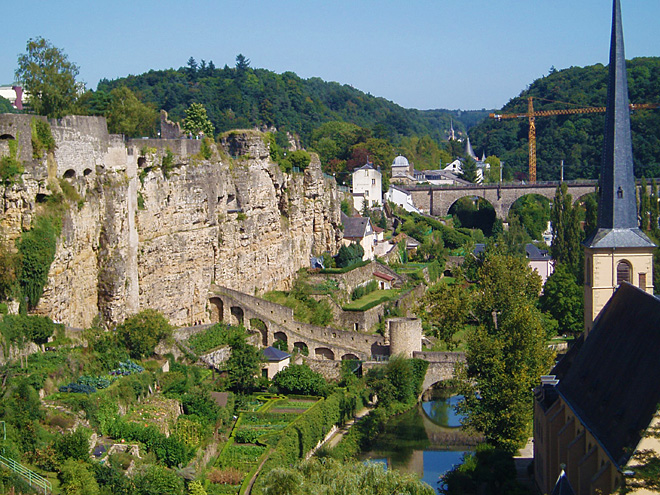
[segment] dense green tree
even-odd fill
[[[559,330],[563,333],[569,333],[576,334],[581,332],[584,328],[584,294],[583,287],[578,284],[571,270],[565,265],[558,263],[555,267],[554,273],[548,278],[544,286],[544,290],[540,300],[542,310],[550,314],[559,323]]]
[[[477,168],[475,160],[469,157],[467,157],[464,161],[461,168],[461,178],[467,181],[472,183],[476,183],[478,178],[477,173]]]
[[[364,255],[364,250],[361,244],[353,243],[348,246],[342,245],[339,250],[336,256],[336,263],[337,267],[342,268],[347,267],[353,264],[357,263],[361,261]]]
[[[469,428],[482,432],[489,443],[510,452],[515,452],[527,439],[533,412],[533,397],[531,391],[539,376],[548,371],[552,363],[552,353],[546,345],[547,332],[542,314],[535,306],[540,289],[540,277],[527,266],[524,258],[509,256],[487,251],[478,270],[477,295],[474,308],[480,325],[469,332],[467,337],[466,364],[457,367],[457,375],[464,400],[460,407],[465,416],[464,424]]]
[[[535,240],[541,240],[543,232],[547,229],[551,211],[550,202],[547,198],[537,195],[526,195],[514,202],[510,210],[509,216],[513,215],[517,215],[525,229],[531,238]]]
[[[260,373],[263,356],[259,349],[247,343],[245,335],[234,335],[230,343],[231,351],[231,355],[225,364],[225,368],[228,376],[228,384],[231,390],[243,394],[249,393],[255,390],[257,386],[257,378]]]
[[[172,495],[183,495],[184,491],[184,483],[182,478],[178,476],[172,471],[164,467],[156,465],[152,465],[147,467],[136,475],[134,479],[137,491],[136,492],[137,495],[161,495],[165,494]]]
[[[565,182],[557,187],[551,211],[551,219],[553,232],[553,236],[551,249],[552,257],[556,262],[566,264],[571,270],[579,282],[582,282],[583,272],[582,266],[583,262],[583,251],[581,248],[581,243],[584,237],[584,234],[580,227],[578,210],[573,206],[572,197],[567,191],[567,185]]]
[[[11,105],[10,101],[5,98],[1,96],[0,97],[0,114],[3,113],[15,113],[18,111]]]
[[[596,193],[586,195],[583,202],[585,211],[585,224],[584,229],[585,237],[588,237],[594,234],[597,229],[598,211],[598,206],[597,197]]]
[[[98,484],[88,464],[84,462],[73,459],[68,459],[63,464],[59,476],[63,492],[67,495],[96,495],[100,493]]]
[[[54,448],[59,458],[63,461],[70,459],[78,461],[86,461],[90,459],[89,448],[89,441],[88,436],[83,432],[82,428],[78,428],[74,432],[61,434],[57,437],[54,443]]]
[[[108,107],[104,114],[107,118],[108,129],[110,133],[123,134],[128,137],[155,136],[158,119],[158,114],[154,108],[141,102],[129,88],[125,86],[121,86],[110,91],[110,102]]]
[[[660,197],[658,194],[658,187],[655,177],[652,181],[650,201],[650,208],[651,212],[650,217],[650,224],[651,232],[658,238],[659,227],[660,213]]]
[[[651,223],[650,219],[651,213],[651,207],[650,200],[648,192],[648,185],[645,177],[642,177],[641,182],[641,186],[639,189],[639,202],[638,209],[640,220],[640,228],[644,231],[649,231],[651,227]]]
[[[322,493],[330,495],[382,495],[386,494],[409,495],[433,495],[433,489],[413,475],[395,470],[383,469],[379,464],[354,462],[346,465],[329,457],[322,460],[313,458],[294,467],[272,469],[263,479],[263,491],[265,495],[301,495],[311,493]]]
[[[164,316],[156,310],[151,309],[147,309],[128,318],[116,328],[117,335],[129,351],[131,357],[136,358],[148,357],[152,355],[157,344],[162,340],[170,336],[172,331],[172,327]]]
[[[454,340],[454,336],[465,327],[471,312],[471,295],[467,289],[457,284],[448,285],[442,281],[429,289],[419,301],[416,312],[430,328],[432,335],[442,340],[450,351],[458,344]]]
[[[305,364],[300,365],[292,364],[275,375],[273,382],[281,393],[301,395],[326,396],[328,392],[328,384],[320,373],[314,371]]]
[[[208,118],[206,109],[201,103],[192,103],[185,112],[185,118],[183,122],[182,129],[185,133],[188,133],[194,136],[198,136],[200,134],[207,136],[213,137],[214,129],[213,125]]]
[[[63,117],[73,106],[77,96],[79,85],[75,82],[79,71],[77,65],[69,60],[67,55],[60,49],[54,46],[46,39],[38,37],[34,39],[29,39],[26,46],[26,53],[19,55],[18,60],[18,67],[15,72],[15,76],[29,96],[29,107],[37,114],[52,117]]]

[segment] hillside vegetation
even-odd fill
[[[600,166],[605,118],[604,113],[544,117],[536,118],[537,150],[537,180],[558,180],[560,176],[560,161],[565,160],[565,179],[597,178]],[[551,69],[550,74],[533,82],[525,91],[505,105],[501,113],[527,113],[528,96],[534,97],[534,110],[543,110],[606,106],[608,67],[598,64],[582,68],[574,67],[559,71]],[[528,120],[523,118],[498,121],[489,118],[469,131],[471,140],[477,154],[496,155],[502,159],[518,178],[525,178],[528,168]],[[636,176],[660,177],[660,109],[634,111],[631,119],[635,166]],[[630,103],[660,103],[660,57],[634,58],[627,64]]]
[[[97,91],[106,93],[119,86],[127,86],[147,102],[167,111],[174,120],[182,120],[186,108],[193,102],[202,103],[206,108],[210,119],[218,132],[241,128],[251,128],[255,126],[274,126],[279,130],[298,134],[305,143],[311,136],[312,131],[325,122],[344,121],[374,130],[375,137],[396,140],[401,136],[429,135],[437,141],[446,140],[452,118],[455,130],[463,132],[486,116],[486,111],[415,110],[404,108],[383,98],[376,97],[349,86],[316,78],[304,79],[292,72],[276,73],[269,70],[250,67],[249,61],[239,54],[235,67],[218,68],[203,61],[199,65],[192,57],[186,66],[178,69],[152,70],[144,74],[111,80],[101,80]]]

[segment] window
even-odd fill
[[[375,185],[375,180],[376,179],[372,178],[372,185]]]
[[[632,267],[628,261],[622,260],[617,265],[617,286],[624,282],[632,283],[631,275],[632,271]]]
[[[585,272],[585,283],[587,286],[591,286],[592,280],[592,260],[589,256],[586,261]]]
[[[647,286],[646,285],[646,273],[639,273],[639,288],[643,290],[646,290]]]

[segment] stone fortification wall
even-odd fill
[[[32,160],[29,128],[31,116],[0,115],[0,132],[18,128],[26,131],[0,134],[6,140],[18,136],[20,157],[28,157],[21,182],[0,188],[0,232],[9,246],[30,225],[43,199],[59,190],[59,181],[66,180],[78,191],[82,201],[68,205],[47,287],[36,311],[77,327],[87,327],[98,313],[108,325],[120,322],[127,316],[149,306],[162,312],[176,325],[210,322],[208,290],[213,281],[250,292],[286,288],[296,271],[309,263],[309,257],[327,251],[336,253],[341,238],[339,207],[335,182],[324,179],[317,157],[303,174],[286,175],[271,161],[263,136],[258,133],[234,133],[227,144],[238,157],[230,160],[225,153],[216,153],[210,162],[190,155],[198,153],[201,140],[132,140],[127,146],[120,136],[109,135],[103,117],[70,117],[50,122],[57,149],[41,160]],[[143,146],[173,150],[176,161],[167,176],[157,167],[137,177],[139,152]]]
[[[222,287],[214,287],[209,295],[210,298],[219,297],[223,299],[224,314],[223,319],[235,323],[228,316],[232,307],[240,307],[244,315],[244,322],[248,327],[250,318],[259,318],[267,327],[267,334],[262,345],[271,345],[274,339],[274,334],[280,332],[286,334],[289,345],[293,344],[297,341],[303,342],[308,346],[311,356],[315,357],[317,349],[329,349],[334,355],[334,360],[340,360],[342,356],[349,354],[354,355],[362,359],[369,358],[375,353],[383,353],[385,346],[384,338],[380,336],[368,335],[361,333],[344,331],[332,328],[313,325],[296,321],[293,316],[293,311],[289,308],[242,293],[238,291]]]
[[[200,152],[202,141],[197,139],[163,139],[130,139],[126,146],[138,157],[145,148],[155,148],[158,152],[159,156],[163,156],[168,148],[174,155],[181,157],[189,157]]]

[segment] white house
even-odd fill
[[[401,207],[405,210],[409,212],[413,212],[421,214],[420,210],[414,206],[412,196],[410,192],[403,189],[392,184],[390,184],[388,191],[385,196],[387,201],[393,202],[395,204]]]
[[[23,110],[23,98],[24,94],[22,88],[19,86],[0,86],[0,95],[6,99],[11,103],[13,107],[19,110]]]
[[[352,184],[354,207],[357,211],[361,211],[366,203],[368,208],[373,208],[375,205],[382,206],[382,175],[380,171],[374,168],[372,164],[368,163],[354,171],[352,175]]]

